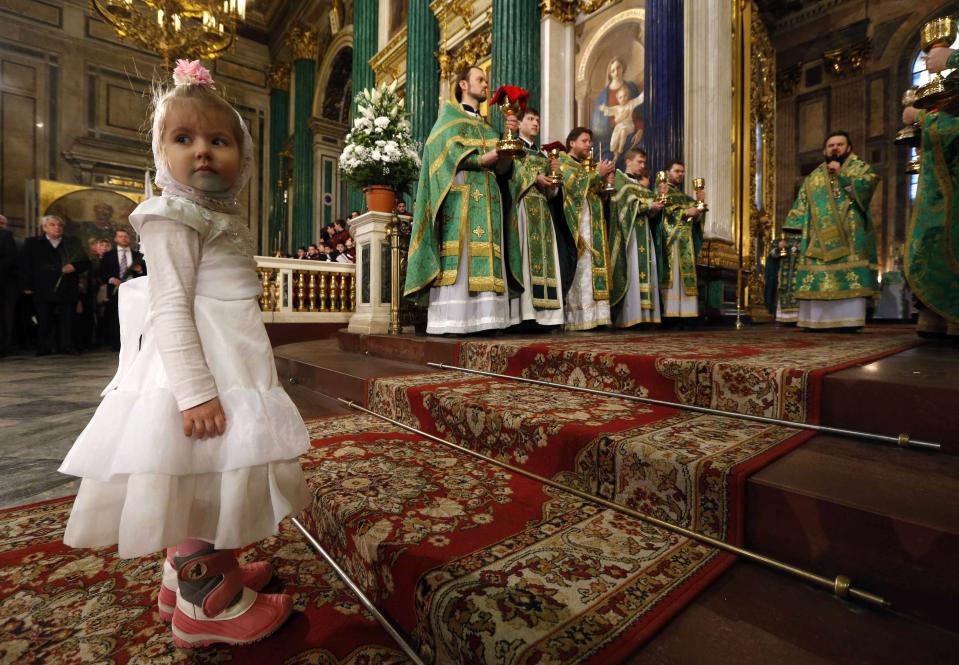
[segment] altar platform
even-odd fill
[[[959,623],[953,610],[959,591],[953,565],[959,549],[959,514],[953,508],[959,482],[959,347],[920,341],[906,330],[870,330],[858,335],[829,335],[758,326],[743,331],[617,332],[446,338],[339,333],[335,338],[276,347],[278,373],[306,416],[337,416],[311,423],[319,456],[355,455],[348,436],[350,412],[334,398],[348,399],[433,434],[600,496],[826,575],[849,574],[855,585],[884,596],[894,604],[894,613],[850,604],[797,580],[724,556],[709,557],[650,602],[650,610],[630,615],[592,649],[567,651],[569,662],[719,663],[724,662],[941,662],[943,654],[959,651]],[[374,510],[348,526],[338,485],[367,482],[358,477],[330,476],[319,463],[310,474],[315,500],[309,512],[315,535],[360,570],[388,566],[392,581],[367,576],[367,589],[402,626],[420,646],[456,642],[423,594],[422,581],[504,539],[529,537],[530,520],[552,516],[536,488],[514,489],[534,511],[522,518],[492,510],[489,536],[453,530],[439,547],[398,543],[395,532],[383,532],[370,551],[369,529],[385,517]],[[542,387],[428,367],[430,361],[735,411],[933,441],[943,444],[942,452],[932,453],[661,407],[650,407],[613,397],[590,399],[560,387]],[[560,629],[534,630],[494,615],[487,647],[514,636],[519,653],[550,654]],[[598,607],[584,602],[565,623],[597,616]],[[396,427],[385,424],[375,436],[399,437]],[[611,585],[609,593],[631,595],[635,587]],[[447,602],[477,602],[475,583],[471,595]],[[475,662],[498,662],[488,649]],[[515,569],[513,585],[531,582]],[[562,595],[571,589],[555,588],[541,593]],[[337,436],[326,436],[324,421]]]

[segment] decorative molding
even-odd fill
[[[491,31],[486,30],[465,41],[452,57],[452,71],[455,72],[466,66],[478,63],[491,55],[492,51],[492,42]]]
[[[777,83],[779,91],[785,96],[790,96],[794,94],[801,81],[802,77],[804,63],[800,61],[782,72],[779,77]]]
[[[291,67],[289,62],[278,62],[272,64],[268,72],[268,84],[271,89],[284,90],[288,90],[289,88],[291,73]]]
[[[294,60],[306,59],[311,60],[316,60],[318,53],[317,31],[313,28],[309,28],[299,23],[294,23],[289,29],[285,38],[285,42],[292,52]]]
[[[369,62],[369,66],[373,69],[377,83],[397,81],[405,71],[406,65],[407,29],[405,25]],[[386,81],[388,76],[391,81]]]
[[[573,23],[580,14],[587,15],[597,11],[607,4],[615,2],[618,0],[541,0],[540,7],[543,16],[551,16],[560,21],[566,23]]]
[[[331,4],[329,14],[329,22],[331,34],[335,36],[343,26],[343,22],[344,12],[341,0],[331,0]]]
[[[844,77],[848,74],[861,72],[865,62],[869,57],[872,51],[872,40],[868,38],[860,42],[846,47],[830,50],[823,53],[823,58],[825,62],[827,71],[834,76]]]

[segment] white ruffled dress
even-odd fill
[[[181,197],[163,196],[147,199],[129,217],[140,236],[151,275],[124,283],[120,288],[121,352],[117,374],[104,391],[102,403],[65,458],[59,471],[83,478],[65,531],[64,542],[71,547],[99,547],[117,544],[121,558],[147,555],[191,538],[204,539],[219,549],[238,548],[276,534],[280,520],[306,507],[310,497],[297,458],[309,448],[309,436],[295,406],[279,384],[271,348],[255,297],[260,293],[249,233],[237,216],[211,211]],[[183,435],[181,412],[218,396],[226,416],[225,434],[201,440]]]

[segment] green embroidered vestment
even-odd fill
[[[660,215],[660,222],[655,229],[656,252],[658,261],[660,284],[663,289],[673,289],[672,259],[673,255],[672,249],[676,245],[679,262],[679,273],[684,294],[690,296],[698,296],[697,283],[696,260],[703,242],[703,232],[704,212],[695,219],[686,216],[686,210],[699,203],[670,183],[666,196],[667,201]]]
[[[870,200],[880,179],[871,167],[851,153],[837,175],[831,178],[825,164],[819,165],[804,181],[793,207],[782,226],[785,231],[802,232],[800,255],[795,278],[795,297],[800,300],[833,300],[874,296],[878,291],[877,256],[875,235],[869,210]]]
[[[641,307],[644,311],[653,309],[652,288],[659,288],[659,284],[651,284],[652,266],[656,260],[655,251],[651,242],[647,242],[648,213],[655,196],[653,192],[637,183],[622,172],[617,170],[615,177],[616,192],[611,199],[611,213],[612,221],[609,232],[611,289],[610,294],[611,305],[616,305],[622,300],[629,288],[638,288],[640,292]],[[627,250],[629,234],[635,228],[639,267],[639,284],[627,284],[628,266]]]
[[[905,271],[910,287],[924,305],[950,322],[959,323],[959,197],[959,119],[943,112],[920,112],[919,122],[922,136],[922,145],[918,191],[912,216],[907,229],[905,247]]]
[[[518,236],[515,226],[507,224],[505,244],[510,250],[505,262],[509,276],[503,274],[502,254],[504,250],[503,204],[495,173],[479,165],[481,155],[493,149],[500,135],[485,122],[463,111],[459,104],[447,103],[442,108],[424,147],[409,250],[405,289],[405,295],[416,294],[432,286],[448,286],[456,282],[461,251],[468,251],[468,287],[471,292],[506,293],[509,279],[521,284],[521,255],[518,250]]]
[[[559,153],[560,169],[563,185],[563,205],[564,217],[571,236],[575,239],[577,258],[589,251],[592,258],[592,279],[594,300],[609,300],[608,249],[602,202],[599,195],[605,183],[595,170],[586,171],[581,163],[565,153]],[[590,212],[590,238],[583,239],[578,228],[584,207],[588,207]]]
[[[561,288],[554,252],[556,240],[549,205],[545,196],[536,186],[536,176],[549,174],[549,164],[545,156],[533,150],[527,150],[526,155],[515,158],[510,184],[513,203],[510,227],[518,229],[518,217],[520,206],[525,206],[526,216],[526,238],[519,241],[526,242],[529,262],[531,299],[534,307],[542,309],[560,309],[559,295]]]

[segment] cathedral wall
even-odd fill
[[[0,149],[0,212],[7,216],[14,234],[21,236],[36,232],[36,210],[35,183],[39,179],[141,192],[145,168],[153,166],[146,129],[149,100],[147,93],[153,77],[161,75],[162,61],[156,55],[119,41],[112,28],[98,18],[85,0],[5,0],[0,3],[0,115],[2,142]],[[266,208],[262,188],[266,180],[263,138],[267,136],[269,100],[266,77],[270,57],[266,46],[241,38],[232,53],[213,62],[211,69],[219,87],[237,107],[249,125],[257,150],[257,168],[247,190],[241,196],[252,229],[259,235],[261,219],[265,219]]]
[[[919,51],[919,32],[925,21],[937,16],[957,13],[959,5],[955,0],[912,4],[891,0],[877,0],[867,3],[851,0],[832,0],[813,3],[771,25],[771,39],[777,55],[777,156],[776,219],[781,224],[792,205],[803,178],[822,161],[822,142],[827,131],[843,129],[851,134],[854,151],[873,166],[883,179],[873,198],[871,208],[878,235],[881,270],[892,268],[894,244],[902,243],[910,209],[908,189],[909,176],[904,173],[909,150],[893,145],[892,140],[901,123],[901,94],[911,83],[911,65]]]

